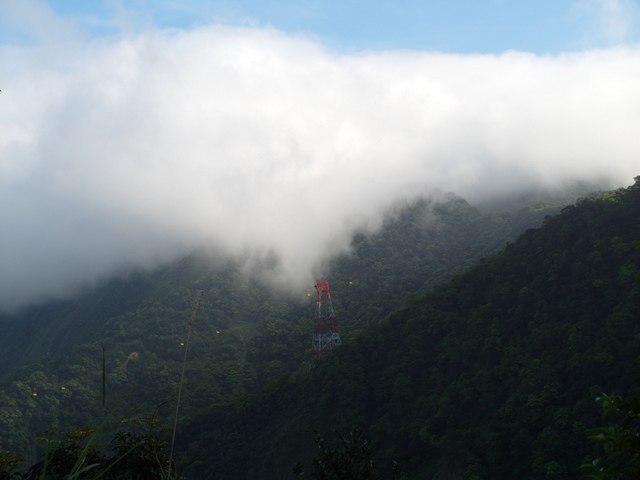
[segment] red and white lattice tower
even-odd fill
[[[331,298],[330,286],[328,280],[322,279],[316,283],[315,287],[317,291],[317,299],[316,316],[314,323],[312,342],[312,353],[314,360],[320,359],[323,353],[342,343],[338,331]]]

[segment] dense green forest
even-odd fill
[[[598,200],[586,199],[547,220],[539,230],[529,230],[500,252],[388,316],[332,352],[324,364],[306,374],[294,375],[270,391],[237,406],[214,406],[206,413],[193,419],[187,436],[216,452],[200,472],[212,470],[221,477],[262,478],[274,471],[284,474],[287,466],[282,462],[312,443],[308,439],[311,430],[360,428],[366,433],[381,465],[390,466],[394,460],[410,478],[523,479],[579,477],[578,466],[599,455],[586,439],[599,425],[600,407],[594,400],[603,392],[630,392],[636,384],[639,369],[636,361],[640,345],[640,285],[636,282],[640,264],[640,222],[640,187],[613,192]]]
[[[83,424],[103,429],[115,418],[145,417],[153,413],[170,424],[181,379],[185,379],[177,433],[177,467],[188,478],[288,478],[295,461],[309,462],[315,453],[314,430],[330,437],[332,431],[362,431],[382,472],[389,472],[394,462],[410,478],[576,478],[578,465],[598,454],[585,438],[599,423],[599,407],[594,400],[602,391],[629,391],[634,384],[640,332],[632,320],[638,318],[639,224],[640,188],[630,187],[560,209],[556,203],[540,203],[514,212],[482,212],[457,197],[445,195],[393,208],[380,231],[355,234],[351,253],[336,257],[327,268],[344,343],[311,370],[308,365],[313,302],[302,285],[299,292],[283,293],[264,287],[274,260],[248,268],[244,261],[220,257],[204,250],[152,272],[138,272],[112,281],[76,300],[43,304],[0,320],[4,333],[1,342],[0,443],[35,462],[42,450],[33,439],[46,431],[64,431]],[[199,291],[204,296],[192,327],[188,322]],[[187,341],[190,347],[183,378],[181,373]]]

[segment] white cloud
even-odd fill
[[[544,57],[512,51],[501,55],[470,56],[409,52],[387,52],[348,56],[335,55],[318,44],[268,29],[207,26],[187,31],[152,31],[113,42],[69,43],[46,46],[0,47],[6,66],[0,100],[0,223],[0,306],[13,307],[46,295],[61,295],[127,265],[148,265],[175,257],[200,244],[211,243],[235,253],[273,250],[281,256],[286,277],[309,282],[314,268],[332,248],[345,248],[354,226],[375,221],[377,214],[394,200],[441,188],[472,198],[533,184],[556,185],[568,179],[592,180],[605,176],[624,186],[638,173],[636,166],[640,126],[640,49],[628,47]]]

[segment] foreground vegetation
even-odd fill
[[[23,459],[11,451],[0,451],[0,480],[86,480],[90,479],[119,480],[141,480],[178,479],[168,449],[169,442],[163,438],[159,426],[159,420],[153,415],[147,418],[122,420],[120,426],[113,426],[108,435],[87,427],[79,427],[72,431],[63,433],[60,438],[53,432],[47,432],[47,437],[37,439],[47,447],[42,459],[29,467],[26,471],[22,471]]]

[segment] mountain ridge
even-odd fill
[[[193,472],[212,472],[220,477],[263,478],[270,474],[285,475],[296,451],[301,459],[311,460],[313,429],[329,436],[331,429],[360,428],[367,434],[382,469],[389,469],[394,460],[412,478],[509,479],[576,478],[578,466],[599,455],[586,437],[596,432],[600,415],[595,399],[603,391],[629,391],[637,385],[640,329],[634,322],[640,314],[640,286],[635,281],[640,269],[640,250],[636,246],[640,231],[640,188],[632,187],[613,192],[598,200],[586,199],[547,220],[541,228],[529,230],[496,255],[386,317],[357,338],[335,349],[323,365],[238,409],[221,406],[193,419],[185,436],[219,454]]]
[[[183,338],[195,292],[205,290],[205,297],[196,323],[187,379],[183,423],[216,405],[235,404],[245,395],[255,395],[286,378],[298,378],[307,372],[306,361],[309,345],[312,300],[303,293],[285,296],[276,296],[234,260],[219,260],[213,267],[201,256],[195,254],[150,275],[143,272],[111,282],[110,287],[84,301],[58,304],[58,311],[72,312],[61,320],[71,327],[61,333],[57,346],[64,351],[64,356],[47,355],[44,346],[56,339],[54,326],[41,332],[40,357],[13,372],[3,388],[0,416],[4,433],[2,441],[23,454],[35,455],[28,433],[100,418],[100,352],[106,351],[108,402],[118,412],[118,402],[133,402],[146,409],[162,404],[159,414],[168,418],[175,398]],[[420,298],[438,284],[471,268],[480,258],[489,258],[525,224],[536,225],[561,206],[541,204],[519,214],[481,213],[463,200],[452,196],[451,201],[438,203],[425,198],[394,213],[378,233],[362,232],[354,236],[353,252],[334,259],[329,274],[336,292],[335,302],[346,344],[351,345],[350,337],[362,335],[404,304],[408,297]],[[303,439],[312,437],[311,432],[289,425],[300,441],[288,447],[291,461]],[[185,461],[200,442],[182,445]],[[228,452],[235,444],[241,453],[244,443],[227,443],[219,448]],[[82,330],[76,338],[90,343],[73,345],[74,330]],[[273,453],[265,452],[264,465],[272,465]],[[362,372],[354,376],[353,387],[366,375]],[[125,361],[132,352],[139,354],[134,362]],[[188,461],[192,468],[203,460]],[[346,418],[337,424],[347,426]],[[27,392],[39,393],[35,399]],[[291,415],[280,413],[286,421]]]

